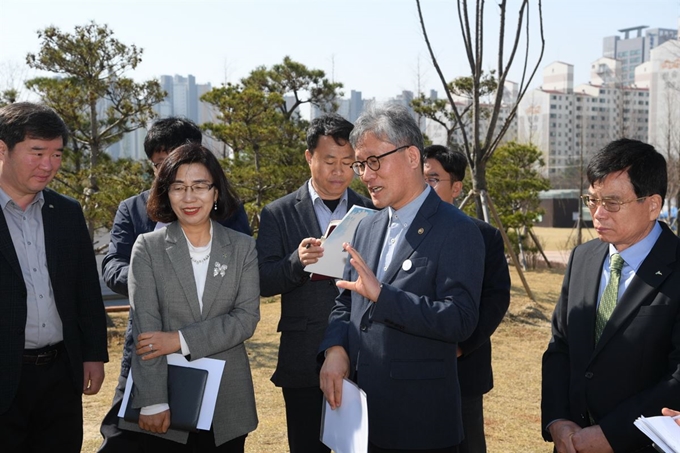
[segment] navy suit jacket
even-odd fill
[[[485,258],[483,283],[479,309],[479,320],[476,328],[469,338],[458,344],[464,354],[458,358],[458,373],[461,392],[462,396],[477,396],[489,392],[493,387],[493,376],[491,363],[492,357],[492,350],[490,338],[502,320],[509,306],[511,284],[508,266],[504,250],[504,244],[500,231],[482,220],[472,218],[482,234],[485,247]]]
[[[133,245],[139,235],[153,231],[157,224],[148,217],[146,205],[151,191],[148,190],[122,201],[119,205],[110,235],[109,249],[102,262],[102,276],[107,286],[114,292],[128,297],[128,272]],[[251,235],[246,212],[241,204],[236,211],[220,224],[246,234]],[[134,341],[132,337],[132,321],[129,317],[126,333],[126,338],[121,365],[121,376],[127,376],[129,371],[133,349]]]
[[[63,338],[69,360],[74,385],[78,392],[83,392],[83,361],[108,362],[106,320],[94,253],[81,207],[76,200],[59,194],[46,188],[43,192],[45,201],[42,210],[47,265],[57,310],[63,325]],[[25,343],[26,305],[27,291],[18,259],[4,214],[0,208],[0,300],[3,312],[0,318],[0,415],[7,410],[14,399],[21,377],[22,359]]]
[[[484,245],[479,229],[470,218],[452,205],[441,201],[435,192],[430,192],[407,231],[383,277],[382,287],[378,300],[374,303],[356,293],[344,290],[337,298],[319,354],[332,346],[343,345],[350,358],[351,377],[367,394],[369,415],[369,441],[379,447],[389,449],[437,449],[459,444],[463,438],[456,358],[457,344],[471,335],[477,323],[484,268]],[[388,224],[388,211],[384,210],[361,221],[356,231],[353,244],[372,270],[376,271]],[[344,280],[356,281],[357,273],[349,263],[345,270]]]
[[[552,317],[552,337],[543,358],[542,403],[542,424],[544,439],[552,440],[546,426],[554,420],[567,419],[585,427],[589,425],[589,413],[600,427],[615,452],[654,451],[648,438],[632,424],[639,415],[658,416],[663,407],[680,408],[680,239],[662,222],[662,233],[622,295],[598,342],[595,346],[595,322],[598,291],[603,264],[608,252],[608,244],[596,239],[575,248],[572,253],[566,271],[560,297]]]
[[[277,366],[271,379],[276,386],[296,388],[319,387],[319,378],[316,356],[328,322],[328,317],[338,293],[334,280],[323,280],[311,281],[309,273],[305,271],[297,252],[300,242],[307,237],[318,238],[322,235],[306,182],[295,192],[287,195],[267,205],[261,214],[257,243],[261,296],[266,297],[281,294],[281,316],[277,330],[281,335]],[[373,207],[369,200],[348,189],[348,209],[355,205]]]

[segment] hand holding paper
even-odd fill
[[[342,246],[343,243],[352,241],[357,226],[360,220],[377,212],[372,209],[354,205],[347,213],[323,243],[323,255],[316,263],[310,264],[305,267],[305,271],[336,278],[342,278],[344,270],[348,257]]]
[[[345,379],[341,383],[345,397],[343,406],[334,410],[330,410],[330,405],[326,402],[323,408],[321,441],[336,453],[365,453],[368,449],[368,418],[366,394],[355,384]]]
[[[343,379],[349,377],[349,370],[350,362],[346,350],[341,346],[333,346],[327,350],[325,360],[320,372],[320,385],[326,399],[333,410],[337,408],[341,405],[342,399]]]

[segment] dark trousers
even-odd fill
[[[369,442],[368,453],[406,453],[410,452],[415,453],[459,453],[458,446],[447,447],[438,449],[413,450],[393,449],[384,449],[376,446]]]
[[[282,388],[285,403],[288,439],[290,453],[329,453],[330,449],[323,444],[320,439],[321,416],[323,400],[323,395],[319,387],[310,387],[306,388]]]
[[[100,432],[103,438],[103,442],[99,448],[98,453],[141,453],[140,442],[140,434],[136,432],[118,429],[118,423],[119,419],[118,414],[122,401],[127,378],[121,374],[118,379],[118,383],[114,393],[112,405],[102,421],[100,428]]]
[[[80,453],[83,436],[83,424],[81,392],[76,389],[69,368],[69,359],[63,349],[50,363],[34,364],[23,364],[19,386],[15,398],[8,410],[0,416],[0,445],[3,453],[32,453],[57,451],[67,453]]]
[[[477,395],[473,396],[463,396],[461,405],[462,409],[462,415],[464,434],[464,439],[459,448],[460,453],[486,453],[486,446],[484,428],[483,403],[483,395]]]
[[[146,453],[155,453],[159,452],[168,453],[244,453],[244,446],[247,435],[241,436],[224,443],[219,446],[215,446],[214,434],[212,430],[208,431],[200,431],[196,433],[190,433],[187,444],[180,443],[149,434],[140,434],[141,450]]]

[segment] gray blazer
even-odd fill
[[[216,446],[253,431],[258,424],[252,378],[244,341],[251,337],[259,320],[259,278],[254,239],[213,222],[213,237],[208,274],[203,295],[203,310],[201,314],[187,242],[178,223],[174,221],[164,229],[140,235],[134,244],[129,271],[129,289],[133,318],[133,333],[135,340],[141,332],[181,330],[191,352],[190,360],[207,357],[225,360],[226,364],[219,391],[213,422]],[[131,363],[136,386],[135,405],[140,407],[167,402],[167,362],[165,357],[143,361],[135,354]],[[186,444],[188,433],[170,430],[163,437]],[[141,430],[138,425],[121,420],[119,426],[125,429],[152,434]],[[216,267],[226,267],[225,274],[215,273]]]

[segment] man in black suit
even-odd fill
[[[612,142],[594,155],[587,168],[589,191],[582,198],[591,213],[598,238],[576,247],[570,257],[560,295],[552,319],[552,337],[543,356],[542,379],[542,433],[546,441],[553,441],[557,452],[654,452],[651,441],[632,424],[638,416],[657,416],[664,406],[680,407],[680,241],[665,223],[657,221],[666,194],[667,182],[666,160],[652,146],[635,140],[621,139]]]
[[[104,281],[111,290],[124,296],[128,297],[128,271],[132,248],[138,236],[165,226],[152,221],[148,216],[146,207],[150,191],[147,190],[120,203],[114,221],[110,237],[109,249],[102,263],[102,273]],[[124,453],[134,453],[138,448],[138,433],[118,428],[118,414],[129,372],[135,342],[132,333],[132,320],[130,316],[127,327],[120,374],[111,407],[102,422],[100,431],[104,439],[99,451],[107,453],[117,452]],[[202,134],[199,127],[187,118],[169,117],[155,122],[149,130],[144,140],[144,149],[154,168],[154,176],[165,159],[172,150],[188,142],[202,143]],[[243,205],[239,203],[239,208],[233,215],[221,222],[225,226],[247,234],[251,233]]]
[[[4,452],[80,452],[83,437],[82,394],[91,395],[98,393],[104,378],[104,363],[108,360],[106,323],[93,248],[79,202],[46,188],[58,171],[68,135],[67,127],[54,111],[44,106],[30,103],[15,103],[0,109],[0,300],[3,312],[0,322],[0,438]]]
[[[261,295],[266,297],[281,294],[281,318],[278,326],[281,336],[277,367],[272,379],[275,385],[283,388],[286,411],[289,449],[293,453],[330,452],[319,440],[322,400],[316,361],[317,349],[323,337],[330,311],[338,292],[332,279],[310,279],[310,274],[304,271],[304,267],[317,261],[324,254],[320,239],[331,220],[342,218],[353,205],[371,206],[369,201],[348,188],[354,175],[349,165],[354,161],[354,151],[348,141],[353,125],[337,114],[329,114],[312,120],[307,133],[307,148],[305,155],[312,177],[296,191],[269,204],[262,210],[257,243],[260,277]]]
[[[503,241],[500,231],[484,221],[472,218],[479,228],[485,243],[485,257],[484,274],[478,324],[471,336],[458,344],[458,375],[461,392],[461,403],[465,438],[459,446],[459,453],[486,453],[483,410],[483,395],[493,389],[493,377],[491,363],[491,336],[502,320],[508,308],[510,300],[510,279]],[[452,204],[461,192],[467,164],[466,156],[461,152],[439,145],[425,147],[424,177],[442,200]]]

